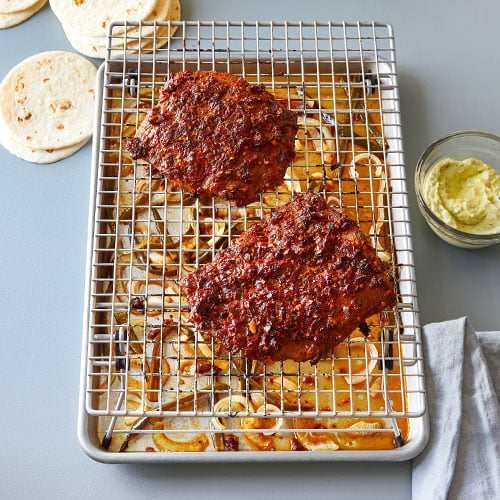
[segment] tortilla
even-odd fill
[[[0,138],[0,144],[8,151],[12,154],[26,161],[33,163],[43,164],[54,163],[70,156],[75,153],[86,144],[87,140],[65,148],[57,149],[32,149],[17,142],[8,135],[2,135]]]
[[[52,9],[63,25],[72,27],[71,32],[78,31],[81,35],[99,37],[106,36],[110,20],[140,21],[145,19],[152,12],[156,5],[157,0],[115,0],[111,1],[93,0],[50,0]]]
[[[167,21],[171,19],[171,13],[174,9],[172,8],[174,3],[180,0],[156,0],[154,9],[152,11],[143,21]],[[91,43],[95,45],[105,45],[107,34],[107,32],[104,38],[102,36],[96,37],[95,36],[91,37],[86,36],[79,28],[80,27],[67,24],[65,27],[65,31],[74,34],[78,33],[82,38],[86,38]],[[143,26],[141,31],[139,31],[139,27],[131,26],[126,31],[128,36],[133,36],[137,37],[141,32],[142,37],[150,37],[154,35],[154,27],[150,26]],[[115,27],[113,30],[113,35],[117,37],[120,36],[124,36],[125,30],[120,27]],[[123,42],[120,38],[113,38],[113,46],[122,46]]]
[[[0,12],[0,29],[5,29],[19,24],[25,21],[31,17],[37,12],[46,4],[47,0],[37,0],[32,6],[24,10],[10,13],[6,13]]]
[[[96,70],[95,66],[82,57],[73,53],[56,51],[42,53],[26,59],[11,70],[0,85],[0,114],[11,137],[17,142],[31,149],[58,149],[82,143],[91,137],[92,133],[94,98],[94,90]]]
[[[90,37],[86,37],[76,32],[70,30],[68,26],[63,25],[67,38],[76,50],[90,57],[104,59],[106,56],[106,38]],[[162,47],[168,43],[169,30],[168,26],[157,26],[156,31],[156,46],[152,37],[154,36],[154,27],[142,27],[142,37],[141,42],[136,38],[127,39],[127,50],[136,51],[140,48],[144,51],[151,51]],[[159,0],[159,3],[169,4],[169,12],[165,19],[157,19],[160,21],[180,21],[180,4],[179,0]],[[125,39],[115,38],[112,41],[112,47],[118,50],[113,50],[111,55],[116,54],[123,46]],[[139,33],[138,29],[135,27],[127,32],[127,36],[137,37]],[[177,27],[173,26],[170,30],[171,37],[175,32]],[[157,12],[164,11],[160,7]]]
[[[5,14],[24,11],[29,9],[35,5],[39,0],[0,0],[0,13]]]
[[[104,38],[102,44],[89,44],[88,40],[81,37],[75,36],[65,31],[68,40],[75,50],[89,57],[100,59],[106,59],[106,41]],[[157,36],[165,37],[156,41],[156,48],[160,48],[168,43],[168,28],[157,28]],[[141,50],[145,52],[152,52],[154,47],[152,38],[148,39],[143,39]],[[132,39],[127,45],[127,51],[139,51],[139,44],[137,39]],[[123,46],[114,46],[111,55],[112,56],[123,50]],[[171,32],[171,36],[175,31],[176,27],[172,27]]]

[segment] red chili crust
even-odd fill
[[[356,223],[340,212],[328,207],[321,195],[307,193],[291,200],[245,232],[226,249],[218,253],[215,260],[187,276],[181,283],[191,308],[191,320],[203,333],[215,337],[233,354],[241,350],[246,357],[267,362],[287,359],[316,362],[347,337],[368,317],[396,304],[390,269],[379,259]]]
[[[262,192],[273,189],[281,184],[287,168],[294,157],[294,140],[298,128],[296,114],[289,110],[261,85],[251,85],[243,79],[231,74],[202,71],[187,71],[173,74],[164,85],[158,105],[150,110],[134,136],[126,146],[133,159],[143,159],[149,162],[153,169],[172,181],[179,187],[201,196],[215,196],[231,201],[238,206],[243,206],[255,201]]]

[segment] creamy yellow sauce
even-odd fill
[[[423,192],[426,203],[435,215],[451,227],[471,234],[488,234],[500,232],[500,173],[479,159],[471,158],[460,161],[449,158],[445,158],[437,163],[430,171],[425,181]]]

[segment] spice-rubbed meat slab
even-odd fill
[[[356,223],[340,212],[328,207],[320,195],[307,193],[291,200],[245,232],[226,249],[219,252],[214,261],[186,277],[181,283],[191,307],[191,319],[202,332],[217,338],[232,354],[242,350],[247,358],[265,361],[291,360],[316,362],[357,328],[367,317],[395,304],[395,297],[389,268],[379,259]]]
[[[182,188],[201,196],[212,195],[231,201],[238,206],[243,206],[255,201],[260,194],[281,184],[288,165],[294,158],[294,140],[298,128],[296,114],[285,107],[260,85],[251,85],[241,78],[227,73],[200,71],[195,72],[185,71],[173,75],[163,87],[159,104],[149,111],[127,148],[133,159],[142,158],[150,163],[154,169]]]

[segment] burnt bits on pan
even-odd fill
[[[273,189],[281,184],[287,168],[294,157],[294,140],[298,129],[296,114],[288,109],[260,85],[251,85],[241,78],[231,74],[205,71],[186,71],[172,75],[165,84],[158,105],[151,109],[137,131],[135,137],[129,141],[127,148],[133,159],[143,159],[150,163],[152,168],[181,188],[201,196],[216,196],[232,202],[239,207],[255,201],[262,192]]]

